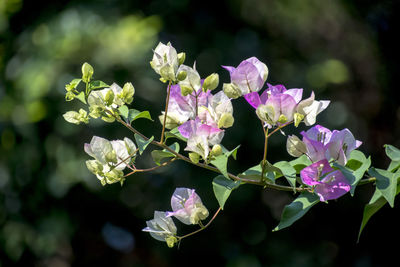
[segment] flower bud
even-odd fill
[[[105,104],[108,106],[112,105],[114,100],[114,96],[115,96],[113,91],[112,90],[108,90],[105,95],[104,98]]]
[[[219,81],[219,75],[215,73],[214,73],[210,75],[204,80],[203,86],[203,90],[205,91],[209,90],[213,90],[218,87]]]
[[[192,93],[193,92],[193,88],[183,85],[180,86],[181,90],[181,94],[182,96],[186,96]]]
[[[242,96],[241,90],[235,85],[231,83],[224,83],[223,86],[223,90],[226,95],[230,98],[232,99],[236,99],[241,96]]]
[[[186,56],[185,52],[182,52],[177,55],[178,59],[179,66],[180,65],[182,65],[184,63]]]
[[[176,242],[177,244],[178,240],[175,236],[170,235],[172,236],[168,236],[165,240],[167,244],[167,245],[169,248],[173,248]]]
[[[127,82],[129,83],[125,83],[121,93],[120,92],[119,96],[122,100],[124,103],[129,104],[133,101],[133,96],[135,92],[135,90],[132,84],[133,83]]]
[[[180,71],[177,76],[177,80],[180,81],[181,81],[185,80],[187,76],[187,72],[183,71]]]
[[[86,83],[90,82],[91,79],[93,75],[94,71],[93,67],[88,63],[86,61],[82,66],[82,80]]]
[[[279,117],[278,122],[282,124],[286,122],[287,122],[287,117],[283,114],[282,113]]]
[[[155,49],[152,60],[150,63],[151,66],[157,74],[160,74],[163,79],[175,81],[175,77],[179,64],[179,60],[184,60],[184,54],[181,54],[179,59],[176,51],[174,47],[173,48],[170,42],[166,45],[160,42]]]
[[[216,156],[214,157],[221,155],[222,153],[222,147],[218,144],[217,144],[213,146],[211,151],[211,155]]]
[[[294,116],[294,123],[295,127],[299,127],[298,126],[303,119],[304,119],[304,115],[299,113],[295,113]]]
[[[287,141],[286,148],[287,146],[287,151],[290,155],[295,157],[299,157],[302,155],[307,153],[307,148],[305,143],[300,140],[297,136],[293,135],[289,136],[288,135]]]

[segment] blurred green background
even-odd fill
[[[357,245],[356,241],[364,204],[369,201],[373,187],[367,185],[357,190],[354,199],[347,195],[328,204],[319,204],[289,229],[273,233],[283,207],[294,198],[292,194],[245,186],[234,192],[222,212],[208,230],[183,241],[179,248],[170,249],[141,231],[155,210],[170,210],[170,195],[177,186],[195,188],[212,213],[219,207],[210,187],[213,173],[177,162],[159,171],[129,177],[123,187],[117,184],[102,187],[97,179],[85,167],[86,156],[82,147],[94,135],[115,139],[132,135],[121,126],[94,121],[88,126],[76,126],[63,121],[62,114],[71,109],[79,110],[80,102],[64,102],[64,85],[75,77],[79,77],[81,64],[87,60],[95,69],[95,78],[110,83],[132,82],[137,91],[132,107],[141,110],[150,110],[153,118],[157,118],[163,108],[165,88],[149,65],[156,43],[171,41],[178,51],[186,51],[188,66],[195,61],[202,77],[218,71],[221,82],[229,82],[229,75],[220,65],[236,66],[244,59],[254,55],[266,63],[270,71],[268,81],[273,84],[282,83],[289,88],[304,88],[307,96],[314,90],[318,99],[331,99],[331,105],[317,120],[330,129],[349,128],[363,144],[361,150],[372,156],[375,167],[385,168],[388,162],[381,146],[387,143],[400,147],[400,112],[396,81],[399,76],[399,45],[396,41],[399,1],[242,0],[222,1],[157,0],[147,1],[118,0],[54,1],[0,0],[0,266],[202,266],[211,264],[225,266],[391,266],[398,250],[389,242],[399,240],[400,209],[385,207],[370,221]],[[227,130],[223,144],[230,149],[241,143],[237,162],[231,161],[229,167],[235,174],[256,164],[262,157],[262,132],[254,112],[243,99],[234,101],[235,126]],[[269,158],[271,162],[291,159],[284,149],[285,138],[277,135],[270,141]],[[149,136],[159,136],[160,126],[157,120],[153,124],[148,121],[136,121],[135,126]],[[149,155],[145,154],[138,162],[143,168],[153,166]],[[179,233],[188,233],[193,228],[177,223]]]

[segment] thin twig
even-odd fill
[[[201,228],[195,231],[180,237],[178,235],[178,240],[182,240],[184,238],[188,237],[197,233],[207,228],[213,221],[219,213],[221,210],[221,206],[216,212],[213,217],[212,217],[208,223]]]
[[[164,134],[166,122],[168,110],[169,100],[170,95],[171,85],[172,82],[170,81],[168,86],[168,90],[166,100],[165,110],[163,123],[161,135],[160,139],[160,143],[163,144],[164,140]]]

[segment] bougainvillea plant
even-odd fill
[[[395,196],[400,192],[400,150],[390,145],[385,145],[386,154],[392,160],[386,169],[372,168],[371,159],[357,149],[363,143],[355,138],[349,129],[331,130],[315,123],[318,114],[326,109],[331,101],[315,99],[314,91],[308,97],[304,97],[303,89],[288,89],[283,85],[265,85],[268,75],[268,67],[255,57],[244,60],[237,67],[221,66],[230,73],[230,83],[224,83],[221,91],[214,93],[219,84],[219,74],[213,73],[203,80],[195,68],[184,64],[186,53],[178,53],[171,44],[158,43],[150,64],[162,82],[167,84],[165,108],[158,117],[163,128],[159,139],[143,135],[132,123],[139,118],[152,120],[149,111],[139,111],[129,107],[133,101],[135,89],[131,83],[125,83],[122,88],[116,84],[109,85],[93,78],[94,68],[86,62],[82,67],[82,77],[72,80],[66,87],[66,101],[77,99],[87,106],[77,111],[69,111],[64,114],[65,120],[74,124],[89,123],[90,119],[101,119],[106,122],[118,122],[131,131],[133,136],[122,140],[109,140],[96,136],[84,145],[84,150],[92,159],[86,160],[86,166],[100,181],[102,185],[117,183],[123,184],[126,178],[138,172],[149,172],[180,160],[218,174],[211,179],[214,193],[220,207],[205,224],[210,213],[194,189],[177,188],[171,198],[171,211],[155,211],[153,219],[148,221],[143,231],[172,247],[183,239],[206,229],[222,210],[232,191],[244,184],[250,184],[266,188],[293,192],[297,197],[283,209],[280,222],[273,230],[286,228],[305,215],[310,208],[318,203],[336,199],[348,193],[353,195],[357,186],[372,183],[375,187],[375,192],[364,209],[359,236],[370,218],[388,202],[393,208]],[[228,158],[236,156],[239,146],[230,150],[221,145],[226,129],[234,125],[232,100],[243,96],[259,120],[264,134],[264,151],[260,163],[238,174],[229,173],[227,166]],[[286,146],[287,152],[297,159],[272,163],[267,160],[267,145],[270,137],[292,123],[297,128],[301,122],[310,127],[307,131],[300,132],[302,139],[295,135],[288,136]],[[155,164],[153,168],[141,169],[135,164],[136,157],[141,156],[148,147],[155,147],[151,154]],[[179,236],[173,218],[185,224],[199,226],[193,232]],[[182,151],[178,142],[184,142],[186,146]]]

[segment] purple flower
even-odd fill
[[[187,143],[186,151],[190,151],[195,152],[202,156],[204,160],[206,160],[210,150],[209,147],[221,143],[224,133],[224,131],[218,128],[205,124],[204,125],[198,117],[194,120],[190,120],[178,127],[179,131],[183,137],[188,138]]]
[[[301,178],[304,184],[306,184],[315,187],[315,191],[319,196],[321,201],[325,201],[338,198],[347,193],[350,189],[350,185],[344,176],[339,170],[335,170],[331,167],[326,159],[318,161],[303,169],[300,173]]]
[[[310,159],[314,162],[319,161],[323,159],[330,159],[332,158],[338,162],[339,164],[344,165],[347,163],[347,159],[350,153],[355,149],[359,147],[363,142],[356,140],[352,134],[347,128],[340,131],[336,130],[331,131],[328,129],[320,125],[316,125],[305,132],[301,132],[303,137],[303,141],[307,148],[307,154]]]
[[[186,96],[182,96],[181,89],[179,85],[172,85],[170,91],[170,96],[168,108],[166,128],[171,129],[184,123],[190,119],[195,119],[196,113],[196,98],[194,94],[190,94]],[[210,91],[205,92],[199,91],[197,98],[197,106],[207,106],[211,98],[211,94]],[[164,119],[164,112],[159,118],[162,123]]]
[[[177,188],[174,193],[171,199],[171,205],[173,212],[167,212],[167,217],[174,216],[184,224],[198,224],[202,220],[208,217],[209,213],[207,209],[203,204],[199,196],[196,194],[194,189],[184,188]]]
[[[245,60],[241,62],[237,68],[229,66],[221,66],[229,71],[231,79],[231,83],[238,87],[243,95],[252,92],[258,92],[263,86],[267,78],[268,74],[268,69],[266,65],[255,57],[250,58]]]

